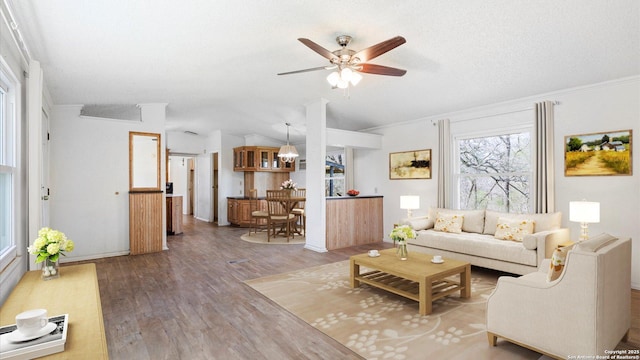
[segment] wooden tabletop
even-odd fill
[[[28,271],[16,286],[0,310],[0,326],[15,324],[15,316],[23,311],[39,308],[47,309],[49,317],[64,314],[69,314],[69,320],[67,340],[65,346],[65,351],[47,356],[41,359],[108,359],[108,353],[98,284],[95,264],[82,264],[84,265],[60,266],[60,278],[45,281],[41,279],[41,271]]]
[[[468,265],[467,262],[460,261],[447,258],[443,258],[444,262],[440,264],[435,264],[431,262],[433,255],[409,251],[407,260],[400,260],[396,254],[397,249],[393,248],[380,251],[380,256],[376,257],[370,257],[367,253],[353,256],[350,258],[355,260],[359,264],[363,266],[369,265],[373,268],[381,270],[409,279],[414,279],[422,277],[429,277],[444,272],[448,272],[455,273],[457,269]]]

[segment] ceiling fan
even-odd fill
[[[329,75],[327,79],[333,88],[347,88],[350,84],[355,85],[360,81],[362,77],[359,73],[365,73],[392,76],[403,76],[406,72],[406,70],[385,66],[367,63],[369,61],[407,42],[402,36],[397,36],[357,52],[347,48],[353,37],[346,35],[341,35],[336,38],[336,42],[342,47],[338,50],[330,51],[310,40],[305,38],[299,38],[298,40],[317,53],[329,60],[331,65],[280,73],[277,75],[286,75],[321,70],[337,70]]]

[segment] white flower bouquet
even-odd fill
[[[281,184],[280,189],[287,189],[296,190],[297,184],[293,182],[293,180],[292,179],[288,179]]]
[[[396,241],[400,244],[406,243],[406,239],[412,239],[416,237],[416,233],[414,229],[407,225],[402,225],[393,229],[389,235],[392,240]]]
[[[73,241],[67,238],[65,234],[57,230],[46,227],[43,228],[38,231],[38,237],[31,246],[27,248],[28,252],[33,255],[37,255],[36,264],[47,260],[51,262],[57,262],[61,253],[64,257],[64,251],[70,252],[73,251],[75,245]]]

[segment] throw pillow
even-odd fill
[[[424,230],[428,229],[433,228],[434,224],[433,220],[425,216],[425,217],[406,219],[402,220],[400,224],[403,225],[408,225],[414,229],[415,231]]]
[[[515,241],[522,242],[525,235],[532,234],[534,229],[534,221],[529,219],[523,219],[507,218],[499,217],[496,228],[495,238],[505,240],[511,240]]]
[[[464,219],[464,216],[459,214],[444,214],[438,213],[435,222],[434,226],[434,230],[437,231],[453,233],[461,233]]]
[[[576,249],[581,251],[596,252],[601,248],[618,239],[610,234],[602,233],[585,241],[578,242]]]
[[[550,267],[547,276],[547,281],[551,282],[559,278],[564,268],[568,251],[574,246],[573,245],[569,246],[560,247],[556,248],[551,258]]]

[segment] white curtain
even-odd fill
[[[437,164],[438,168],[438,192],[437,203],[438,207],[445,208],[451,205],[450,196],[450,173],[451,169],[450,156],[450,119],[444,119],[437,122],[439,135],[438,156],[438,160]]]
[[[534,213],[547,213],[554,212],[555,195],[554,188],[554,136],[553,132],[554,126],[554,104],[550,101],[544,101],[535,104],[535,112],[536,120],[535,125],[536,147],[536,160],[534,172],[535,182]]]

